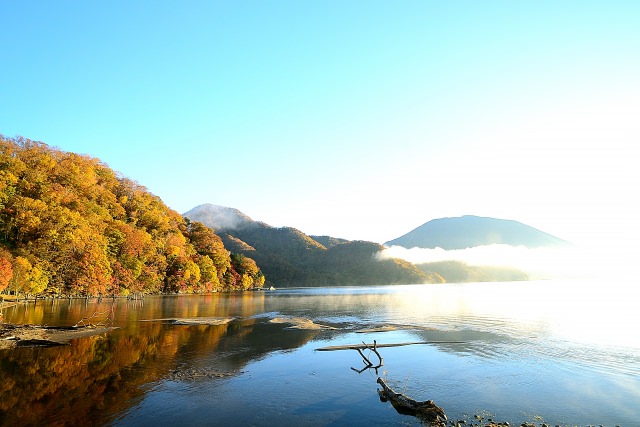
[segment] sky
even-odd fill
[[[273,226],[292,226],[308,234],[380,242],[390,241],[433,219],[471,214],[516,220],[577,244],[632,249],[640,236],[638,198],[640,145],[640,1],[475,1],[331,1],[55,1],[1,1],[0,133],[8,137],[21,136],[65,150],[90,155],[144,186],[181,214],[204,202],[232,207]]]

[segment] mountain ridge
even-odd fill
[[[437,275],[424,272],[409,262],[398,259],[379,260],[375,255],[385,249],[378,243],[363,241],[353,241],[325,236],[310,236],[293,227],[273,227],[265,223],[256,221],[236,209],[209,204],[203,204],[183,214],[191,220],[200,222],[215,229],[216,234],[220,235],[226,247],[234,251],[249,256],[257,262],[270,283],[278,287],[297,286],[410,284],[443,281]],[[230,215],[222,220],[216,215]]]

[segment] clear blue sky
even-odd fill
[[[143,185],[180,213],[204,202],[228,206],[275,226],[293,226],[307,233],[385,242],[435,218],[468,214],[514,219],[572,241],[611,241],[637,235],[640,134],[640,2],[636,1],[206,1],[4,1],[0,1],[2,32],[0,39],[0,134],[27,137],[65,150],[91,155]]]

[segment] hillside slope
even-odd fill
[[[0,135],[0,291],[7,289],[12,292],[28,294],[105,295],[126,295],[130,293],[191,292],[244,289],[264,284],[264,276],[253,260],[228,253],[219,236],[200,223],[187,221],[178,213],[168,208],[159,198],[137,183],[121,176],[97,159],[52,148],[43,143],[21,138],[5,138]]]
[[[229,208],[213,205],[201,205],[185,213],[184,216],[214,228],[221,237],[227,247],[253,258],[260,266],[270,283],[276,286],[367,285],[425,283],[440,280],[436,275],[425,273],[409,262],[397,259],[385,260],[378,260],[375,255],[385,248],[374,242],[350,241],[324,236],[311,237],[296,229],[289,227],[275,228],[261,222],[254,221],[239,211]]]

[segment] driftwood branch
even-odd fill
[[[109,310],[107,310],[100,312],[94,312],[91,316],[82,318],[72,327],[76,328],[83,327],[93,328],[111,326],[114,319],[115,301]],[[98,321],[97,323],[91,323],[92,319],[100,319],[101,315],[106,317],[102,320]]]
[[[382,367],[384,363],[383,359],[380,354],[377,350],[377,343],[375,339],[372,348],[367,344],[363,342],[363,347],[357,347],[355,348],[358,352],[362,358],[365,365],[365,367],[359,370],[354,367],[350,368],[356,372],[361,373],[368,369],[374,369],[377,376],[378,372],[378,368]],[[374,366],[370,359],[362,352],[362,349],[366,349],[370,350],[376,354],[378,358],[378,364]]]
[[[431,400],[423,401],[417,401],[401,393],[397,393],[390,387],[386,383],[383,379],[379,377],[376,382],[381,385],[382,390],[377,390],[381,401],[385,402],[389,400],[396,411],[402,414],[419,416],[423,417],[433,425],[446,425],[447,416],[444,411]]]
[[[446,423],[447,417],[443,409],[436,405],[432,400],[422,401],[417,401],[401,393],[397,393],[390,387],[386,383],[381,377],[377,377],[377,382],[383,388],[377,390],[380,400],[384,402],[390,401],[397,413],[416,416],[428,422],[431,426],[446,427]],[[378,350],[379,347],[390,347],[417,344],[429,344],[432,342],[415,342],[391,344],[378,344],[375,339],[372,345],[365,343],[354,345],[348,345],[327,347],[315,349],[319,351],[329,351],[353,349],[357,350],[362,359],[365,366],[361,369],[351,368],[355,372],[361,373],[369,369],[374,369],[377,376],[379,368],[383,366],[384,361]],[[371,362],[370,357],[364,354],[363,350],[369,350],[375,354],[378,358],[378,363],[376,366]]]

